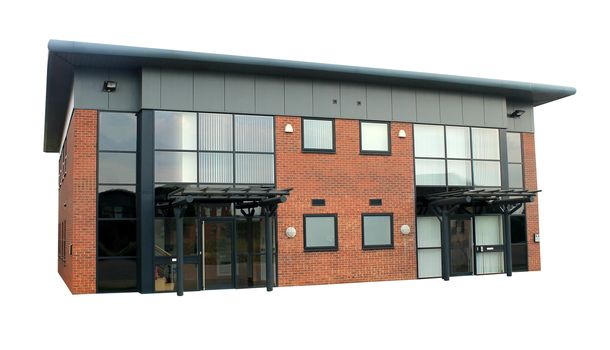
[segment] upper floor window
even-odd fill
[[[360,121],[360,138],[361,154],[391,154],[390,141],[390,130],[389,123],[385,122],[364,122]]]
[[[322,119],[312,119],[302,118],[302,140],[303,144],[302,147],[303,151],[333,153],[335,148],[334,120]]]

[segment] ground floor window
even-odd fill
[[[337,215],[321,214],[306,214],[304,217],[304,247],[305,251],[337,250],[338,246],[337,227]]]
[[[393,219],[392,214],[362,214],[362,239],[363,249],[389,248],[393,247]]]

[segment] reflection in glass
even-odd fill
[[[271,154],[235,154],[236,170],[236,183],[245,184],[272,184],[275,182],[274,177],[274,156]]]
[[[441,269],[441,249],[440,248],[436,249],[418,249],[418,278],[436,277],[440,277],[442,272]]]
[[[526,217],[523,215],[510,215],[511,227],[511,243],[526,243]]]
[[[204,221],[203,227],[204,235],[204,248],[205,280],[204,289],[221,289],[233,287],[232,272],[232,223],[228,221]]]
[[[501,186],[500,162],[496,161],[473,161],[474,171],[474,186],[492,186],[497,187]]]
[[[116,186],[100,185],[98,188],[98,218],[136,218],[136,207],[135,186]]]
[[[119,184],[134,184],[136,181],[136,153],[131,153],[98,152],[98,157],[98,182],[103,183],[110,184],[114,183]]]
[[[507,142],[508,162],[513,163],[521,163],[522,159],[521,140],[521,133],[507,133]]]
[[[361,136],[361,151],[384,152],[388,152],[390,151],[389,147],[388,132],[389,125],[386,123],[360,122]]]
[[[450,220],[450,243],[451,265],[451,275],[459,275],[472,274],[472,252],[473,248],[472,243],[472,236],[471,219],[466,219],[462,220]]]
[[[416,157],[424,157],[445,158],[445,149],[444,130],[443,126],[416,124],[413,126],[414,130],[414,151]]]
[[[509,188],[512,188],[519,189],[523,188],[523,178],[522,165],[520,164],[508,164],[508,170]]]
[[[237,254],[252,254],[265,253],[266,248],[265,245],[265,227],[263,218],[245,218],[236,221],[237,229],[236,231],[237,235],[236,250]]]
[[[266,258],[264,254],[260,255],[238,255],[237,258],[236,270],[237,274],[236,279],[236,288],[258,287],[262,287],[266,285]],[[275,264],[275,256],[274,258],[274,266]]]
[[[334,148],[333,141],[333,123],[331,120],[303,119],[303,149],[327,150],[331,150]]]
[[[197,152],[169,152],[157,151],[155,154],[155,182],[168,182],[197,183]]]
[[[195,113],[177,112],[155,111],[155,149],[184,150],[197,150],[197,121]]]
[[[527,244],[512,244],[512,267],[514,272],[523,271],[527,271],[528,269],[527,248]]]
[[[447,160],[448,182],[449,186],[472,186],[471,166],[471,162],[468,160]]]
[[[171,291],[175,291],[177,281],[176,264],[157,264],[155,267],[154,277],[155,281],[155,292]],[[183,274],[184,290],[189,291],[198,290],[198,269],[196,264],[183,264]]]
[[[100,259],[97,263],[97,292],[113,292],[136,291],[136,259]]]
[[[472,128],[472,143],[473,159],[481,159],[498,160],[500,159],[499,150],[499,134],[497,129],[481,128]]]
[[[155,256],[176,256],[176,220],[173,218],[157,218],[155,221]],[[193,256],[197,255],[197,241],[196,218],[184,218],[183,233],[184,246],[183,247],[185,256]]]
[[[305,218],[304,226],[305,244],[305,248],[336,248],[337,244],[335,240],[335,216],[310,216]]]
[[[445,166],[445,160],[427,159],[415,159],[416,185],[446,185]]]
[[[101,112],[99,119],[99,129],[98,133],[99,141],[98,148],[99,150],[122,151],[136,151],[136,143],[137,133],[136,129],[137,123],[136,115],[132,113]]]
[[[102,220],[98,222],[98,256],[136,256],[136,220]]]
[[[364,233],[363,242],[364,246],[392,246],[392,220],[391,216],[377,215],[365,215],[363,218],[363,227]]]
[[[273,117],[267,116],[241,115],[235,115],[235,137],[236,151],[243,152],[274,152]]]
[[[200,153],[200,182],[205,183],[233,183],[233,153],[212,153],[206,152],[204,153]]]
[[[199,113],[200,127],[200,142],[199,149],[206,151],[233,151],[233,118],[231,114],[205,113]]]

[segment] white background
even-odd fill
[[[492,6],[489,1],[421,2],[397,5],[383,1],[334,3],[305,1],[293,6],[289,1],[236,3],[225,1],[186,3],[175,1],[136,3],[125,1],[54,1],[40,3],[21,1],[4,3],[0,23],[1,178],[0,223],[0,341],[3,349],[24,348],[104,349],[139,348],[238,348],[328,348],[337,344],[344,348],[500,348],[607,348],[609,319],[608,258],[610,203],[608,189],[608,88],[610,56],[608,52],[610,28],[603,2],[576,1],[566,2],[512,1]],[[180,299],[173,294],[151,295],[130,294],[71,296],[56,271],[57,217],[57,154],[42,153],[47,53],[46,45],[50,38],[309,61],[514,80],[573,86],[579,90],[574,96],[536,108],[536,140],[540,194],[540,222],[543,272],[498,276],[454,278],[449,282],[438,280],[368,283],[312,287],[278,288],[271,294],[262,289],[189,293]]]

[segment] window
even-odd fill
[[[416,229],[417,241],[417,255],[418,277],[422,278],[441,277],[441,232],[440,221],[435,217],[417,217],[417,225]]]
[[[521,144],[521,133],[507,133],[507,144],[508,166],[508,176],[509,188],[514,189],[524,189],[523,176],[522,151]]]
[[[337,250],[338,246],[337,223],[337,219],[336,215],[312,215],[304,215],[304,248],[306,251]]]
[[[360,132],[361,154],[391,154],[390,146],[389,123],[383,122],[360,122]]]
[[[302,147],[303,151],[334,153],[335,149],[335,145],[334,141],[335,137],[334,132],[334,120],[316,119],[310,119],[302,118],[302,140],[303,144]]]
[[[393,219],[392,214],[362,214],[362,221],[363,249],[389,248],[393,247]]]
[[[445,151],[444,130],[444,126],[426,125],[415,124],[414,127],[414,149],[416,157],[445,158]]]
[[[197,150],[197,121],[195,113],[157,111],[155,114],[155,148],[167,150]]]

